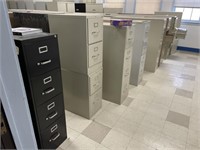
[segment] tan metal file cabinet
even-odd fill
[[[103,97],[104,99],[115,103],[120,104],[125,100],[128,95],[129,86],[129,82],[131,65],[132,49],[133,49],[132,45],[133,45],[134,26],[125,27],[117,28],[111,25],[108,24],[110,23],[105,23],[104,25],[103,52]]]
[[[98,14],[76,13],[78,14],[49,15],[50,32],[58,33],[59,37],[59,42],[61,61],[62,74],[63,80],[64,92],[65,108],[70,111],[77,114],[89,119],[101,108],[102,102],[102,71],[103,39],[103,19],[102,15]]]

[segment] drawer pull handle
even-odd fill
[[[55,137],[50,139],[49,142],[55,141],[58,137],[59,139],[60,133],[58,133]]]
[[[48,52],[48,47],[46,46],[41,46],[43,47],[39,47],[39,54],[45,53]]]
[[[93,55],[92,58],[95,58],[99,56],[101,54],[96,54],[98,55]]]
[[[42,95],[45,95],[50,93],[54,91],[55,89],[56,88],[52,88],[46,91],[42,92]]]
[[[49,120],[50,118],[50,120],[57,116],[58,114],[56,111],[54,114],[49,116],[49,117],[46,118],[46,120]]]
[[[51,60],[47,60],[47,61],[38,62],[37,64],[38,66],[43,65],[45,65],[51,63]]]
[[[96,11],[94,8],[92,11]]]
[[[57,124],[55,125],[51,128],[51,133],[53,133],[56,129],[57,131],[58,125]]]
[[[51,102],[53,103],[50,103],[47,107],[48,111],[49,110],[55,107],[55,102]]]
[[[43,78],[43,83],[46,84],[52,81],[52,77],[50,75],[48,78],[47,76],[44,80]]]

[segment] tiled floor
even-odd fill
[[[90,121],[67,111],[66,112],[68,131],[68,138],[59,148],[59,150],[138,150],[200,150],[200,56],[196,54],[178,52],[164,61],[155,73],[144,72],[144,81],[138,86],[130,86],[129,95],[122,105],[114,104],[103,100],[103,107]]]

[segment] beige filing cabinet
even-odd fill
[[[156,15],[172,15],[178,17],[177,23],[175,27],[178,28],[180,28],[182,16],[182,12],[155,12]],[[176,52],[177,47],[179,38],[175,38],[173,42],[170,50],[170,54],[172,54]]]
[[[73,12],[71,13],[75,12],[75,7],[73,2],[48,2],[47,5],[47,10],[52,11],[56,11],[69,12]]]
[[[103,8],[103,12],[105,13],[109,13],[108,14],[110,13],[112,14],[119,13],[123,13],[123,8]]]
[[[159,65],[159,61],[161,53],[162,44],[164,36],[164,34],[166,27],[167,19],[165,18],[157,17],[147,17],[140,15],[129,15],[125,14],[127,15],[116,15],[112,17],[117,18],[126,18],[136,20],[145,20],[150,21],[150,28],[148,34],[148,41],[146,57],[144,70],[147,71],[151,72],[155,72]]]
[[[135,33],[133,45],[132,54],[131,75],[130,73],[130,83],[131,85],[135,85],[137,86],[142,80],[143,76],[144,66],[146,58],[146,54],[148,42],[148,34],[150,27],[150,21],[135,20],[134,19],[133,24],[135,24]]]
[[[35,4],[35,9],[38,10],[47,10],[46,6],[46,2],[38,1],[36,1]]]
[[[58,34],[59,40],[59,46],[60,52],[62,73],[64,90],[65,108],[70,111],[77,114],[89,119],[101,108],[102,102],[102,59],[103,51],[102,53],[103,43],[103,16],[99,14],[77,13],[72,13],[74,14],[49,15],[49,19],[50,31]]]
[[[34,2],[32,1],[25,1],[26,9],[30,10],[34,10],[35,8]]]
[[[19,0],[17,2],[17,8],[20,9],[26,9],[25,1]]]
[[[104,25],[103,47],[103,99],[119,104],[123,104],[121,103],[127,98],[129,89],[129,82],[131,66],[131,62],[134,36],[134,26],[124,27],[118,28],[111,25],[107,22],[105,22]]]
[[[103,13],[103,4],[90,3],[86,3],[86,12],[89,13]]]

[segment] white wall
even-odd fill
[[[135,11],[135,4],[136,0],[127,0],[125,1],[125,5],[124,12],[127,13],[134,13]]]
[[[190,24],[185,24],[181,25],[182,28],[186,28],[187,29],[187,33],[186,38],[182,40],[183,39],[179,40],[178,46],[188,47],[192,48],[196,48],[200,49],[200,25]]]
[[[162,2],[160,10],[163,11],[171,11],[172,10],[173,2],[175,0],[164,0],[160,1]]]

